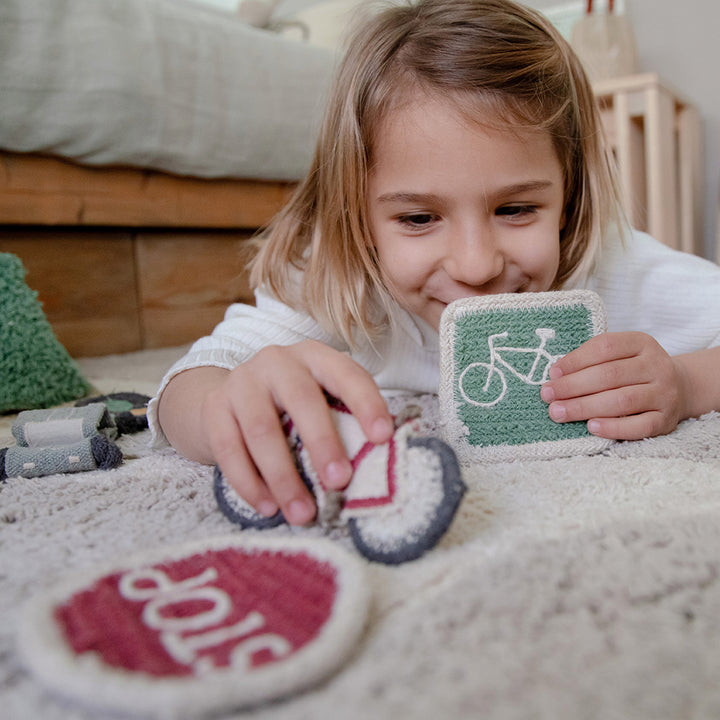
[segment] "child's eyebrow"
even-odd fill
[[[551,180],[532,180],[529,181],[513,184],[495,189],[493,193],[495,195],[514,195],[529,192],[536,192],[552,188],[554,184]]]
[[[554,184],[551,180],[540,180],[535,180],[525,181],[495,188],[487,195],[490,197],[497,197],[512,196],[529,192],[536,192],[546,190],[552,188]],[[400,191],[385,193],[377,197],[377,202],[384,203],[391,203],[395,202],[425,204],[437,204],[443,201],[442,197],[434,193],[421,193]]]
[[[432,193],[395,192],[380,195],[377,199],[378,202],[387,203],[396,202],[425,204],[426,203],[438,203],[442,201],[441,197]]]

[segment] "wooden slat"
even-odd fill
[[[0,229],[0,252],[10,252],[20,257],[27,271],[26,284],[37,292],[45,314],[60,341],[72,356],[92,355],[132,351],[141,348],[139,309],[132,237],[120,231],[56,230]]]
[[[185,343],[209,333],[222,318],[227,306],[234,302],[252,302],[252,293],[249,287],[245,264],[247,258],[244,253],[249,234],[240,232],[203,232],[189,233],[139,233],[136,239],[136,257],[143,330],[143,344],[147,347],[160,347]]]
[[[150,349],[183,345],[194,341],[210,333],[215,326],[221,321],[227,308],[226,304],[205,304],[198,308],[187,309],[161,308],[148,308],[143,310],[142,317],[144,341],[143,346]]]
[[[720,264],[720,196],[719,194],[718,203],[717,228],[717,236],[715,246],[715,262]]]
[[[646,105],[645,134],[648,189],[647,193],[648,207],[648,228],[654,237],[670,247],[680,249],[678,210],[679,177],[677,172],[674,103],[672,96],[657,86],[650,86],[646,91]]]
[[[67,320],[56,320],[51,323],[55,335],[72,357],[92,357],[131,352],[141,349],[139,319],[137,312],[127,315],[107,317],[87,315],[84,317]]]
[[[704,196],[702,166],[702,133],[700,117],[696,108],[690,105],[685,105],[678,111],[678,156],[680,183],[680,205],[681,209],[680,246],[683,251],[703,255],[705,250],[703,243],[704,231],[703,204],[702,200]]]
[[[101,168],[82,166],[57,158],[0,151],[0,224],[81,225],[140,227],[256,228],[264,226],[287,200],[294,187],[293,183],[240,179],[202,179],[177,176],[159,172],[130,168]]]
[[[642,126],[638,124],[630,111],[628,94],[620,91],[615,97],[612,112],[613,142],[618,165],[618,173],[625,206],[633,226],[639,229],[647,229],[645,164]]]

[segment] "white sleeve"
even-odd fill
[[[697,256],[673,250],[644,233],[635,231],[628,237],[624,246],[618,241],[612,242],[601,258],[599,267],[587,286],[599,293],[607,307],[609,331],[643,331],[654,337],[671,356],[720,345],[720,266]]]
[[[256,305],[234,304],[229,307],[222,322],[218,324],[211,334],[196,341],[187,353],[167,371],[156,395],[148,405],[148,420],[155,448],[168,444],[158,422],[157,409],[159,397],[172,378],[185,370],[205,366],[212,366],[231,370],[250,358],[262,348],[271,345],[290,345],[308,339],[314,339],[341,351],[346,349],[337,339],[324,330],[308,314],[294,310],[259,290],[256,294]]]

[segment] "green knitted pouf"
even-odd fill
[[[0,253],[0,413],[37,408],[46,408],[84,396],[91,388],[82,376],[78,368],[54,334],[37,298],[37,293],[29,288],[25,282],[25,270],[18,256],[7,253]]]
[[[441,371],[440,397],[441,419],[446,439],[461,461],[509,461],[517,459],[548,458],[600,452],[613,442],[589,434],[585,422],[556,423],[549,417],[547,404],[540,397],[541,386],[547,381],[550,366],[558,359],[606,328],[605,310],[600,297],[592,291],[571,290],[540,293],[504,294],[458,300],[445,308],[440,327]]]

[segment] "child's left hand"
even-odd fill
[[[550,371],[550,381],[542,387],[541,398],[549,404],[549,416],[557,422],[588,421],[588,430],[595,435],[620,440],[635,440],[672,432],[684,416],[685,392],[681,368],[651,336],[637,331],[600,334],[557,361]]]

